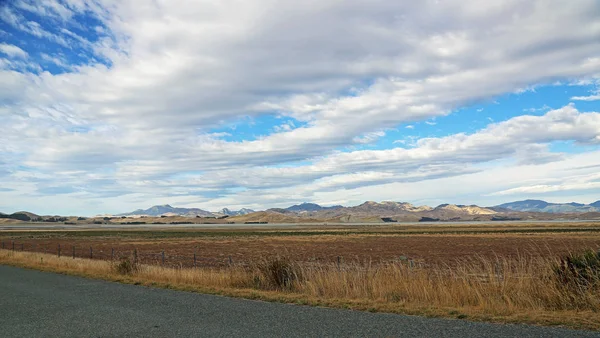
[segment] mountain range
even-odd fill
[[[394,217],[404,220],[412,220],[416,218],[449,219],[460,217],[490,216],[517,213],[549,213],[558,214],[600,212],[600,200],[591,204],[571,203],[552,203],[541,200],[523,200],[498,205],[491,207],[482,207],[475,205],[464,205],[442,204],[435,207],[425,206],[416,206],[410,203],[404,202],[385,201],[381,202],[368,201],[356,206],[346,207],[340,205],[328,206],[323,206],[313,203],[303,203],[284,208],[273,208],[260,212],[267,214],[279,214],[296,217],[324,219],[344,217],[366,217],[370,216],[385,217]],[[115,216],[143,216],[158,217],[163,216],[204,217],[243,216],[256,213],[254,210],[245,208],[236,211],[225,208],[219,211],[213,212],[197,208],[178,208],[167,204],[154,206],[147,209],[139,209],[132,212],[120,214]]]
[[[359,205],[346,207],[341,205],[323,206],[313,203],[303,203],[284,208],[273,208],[261,211],[244,208],[236,211],[226,208],[213,212],[197,208],[182,208],[169,205],[159,205],[116,215],[99,215],[89,219],[82,217],[41,216],[23,211],[10,214],[0,213],[0,223],[18,221],[71,222],[94,222],[120,219],[120,222],[130,222],[129,217],[148,217],[153,218],[171,216],[179,216],[178,222],[188,222],[185,218],[190,218],[189,222],[209,222],[206,218],[227,218],[227,220],[215,220],[221,222],[249,223],[264,222],[275,223],[320,222],[388,222],[445,221],[477,221],[522,220],[581,219],[600,219],[600,200],[590,204],[574,203],[552,203],[541,200],[530,200],[506,203],[491,207],[482,207],[475,205],[442,204],[435,207],[425,206],[418,206],[405,202],[386,201],[380,202],[368,201]],[[148,222],[158,222],[156,219]]]
[[[212,217],[233,216],[232,221],[251,222],[311,222],[320,220],[336,222],[357,222],[372,221],[381,222],[384,217],[388,221],[451,220],[488,220],[495,216],[498,212],[488,208],[484,208],[474,205],[467,206],[463,205],[443,204],[434,208],[427,206],[415,206],[409,203],[388,201],[380,202],[369,201],[353,207],[345,207],[340,205],[330,206],[323,206],[313,203],[304,203],[284,208],[274,208],[258,212],[248,209],[233,211],[225,208],[218,212],[212,212],[196,208],[179,208],[168,205],[154,206],[148,209],[139,209],[133,212],[115,215],[133,217],[139,216],[158,217],[162,216],[205,217]]]
[[[501,204],[490,209],[498,211],[507,210],[525,212],[534,212],[557,213],[575,213],[596,212],[600,212],[600,200],[590,204],[584,204],[572,202],[570,203],[551,203],[541,200],[537,200],[527,199],[529,200],[518,201]]]
[[[217,212],[212,212],[197,208],[183,208],[173,207],[167,204],[165,205],[157,205],[144,210],[145,209],[138,209],[132,212],[115,215],[118,216],[150,216],[154,217],[167,216],[172,216],[195,217],[197,216],[204,217],[239,216],[255,212],[253,210],[245,208],[235,211],[225,208]]]

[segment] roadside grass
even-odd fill
[[[172,268],[138,264],[133,257],[125,257],[115,262],[64,257],[46,254],[0,250],[0,264],[9,265],[126,283],[270,301],[354,309],[360,310],[509,323],[524,323],[544,325],[560,325],[573,328],[600,330],[600,254],[590,251],[583,255],[572,254],[562,259],[523,255],[515,258],[489,258],[477,257],[448,266],[418,266],[406,261],[372,266],[368,264],[320,264],[291,261],[284,257],[266,259],[250,267],[235,266],[224,268]]]

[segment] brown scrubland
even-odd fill
[[[19,252],[20,248],[0,250],[0,263],[122,282],[257,299],[375,311],[459,318],[500,322],[514,322],[563,326],[600,330],[600,233],[571,231],[573,232],[527,233],[409,234],[387,233],[338,234],[304,233],[293,235],[284,232],[221,234],[200,235],[186,232],[171,234],[134,233],[116,236],[106,233],[92,234],[52,232],[0,232],[0,240],[32,243],[37,241],[36,252]],[[167,247],[204,248],[204,252],[237,251],[250,257],[234,256],[233,262],[219,255],[222,264],[201,264],[200,259],[196,267],[180,263],[160,265],[160,261],[144,259],[143,252],[154,245],[154,249]],[[69,243],[87,244],[129,247],[136,251],[123,250],[110,261],[107,257],[72,258]],[[61,243],[65,251],[60,259],[54,252],[43,253],[40,249],[46,242],[49,246]]]

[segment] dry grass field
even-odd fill
[[[597,252],[600,247],[600,233],[595,224],[583,224],[458,226],[441,226],[437,228],[399,227],[311,228],[291,230],[279,229],[225,229],[150,231],[0,231],[0,241],[4,242],[5,250],[0,250],[0,264],[8,264],[132,283],[268,300],[391,312],[506,322],[522,322],[549,325],[564,325],[577,328],[600,329],[600,256],[580,256],[585,252]],[[197,254],[197,267],[193,268],[193,253]],[[57,245],[61,246],[61,258],[57,257]],[[93,261],[89,257],[89,247],[93,248]],[[77,258],[71,258],[74,246]],[[164,249],[165,265],[160,256]],[[116,252],[111,263],[112,248]]]
[[[337,262],[338,258],[346,263],[369,262],[377,264],[407,259],[423,264],[453,264],[457,261],[476,256],[509,258],[524,254],[553,257],[580,250],[600,248],[600,224],[588,223],[561,223],[548,225],[540,224],[531,225],[517,223],[513,225],[456,225],[422,226],[416,225],[365,227],[310,227],[302,229],[261,229],[251,228],[186,230],[178,229],[153,231],[149,230],[118,231],[114,230],[54,231],[0,231],[0,239],[8,249],[14,241],[17,250],[33,251],[57,254],[59,244],[63,256],[72,256],[74,249],[76,257],[90,258],[90,246],[93,252],[92,258],[105,260],[129,254],[136,250],[141,262],[145,264],[162,264],[162,252],[165,253],[164,265],[192,267],[195,252],[197,265],[216,267],[234,265],[247,265],[266,257],[286,256],[295,261],[323,263]]]

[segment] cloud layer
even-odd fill
[[[445,117],[458,109],[508,93],[522,93],[557,82],[598,81],[600,73],[600,3],[594,0],[565,1],[344,1],[271,1],[167,2],[105,1],[85,2],[69,1],[18,1],[0,8],[0,20],[6,25],[6,42],[0,43],[0,115],[7,129],[0,135],[0,180],[3,186],[1,208],[61,208],[70,212],[115,212],[156,202],[182,203],[210,208],[244,206],[256,208],[299,201],[350,202],[397,193],[389,186],[472,176],[496,167],[543,166],[572,162],[575,155],[551,149],[554,142],[568,141],[589,153],[600,143],[600,109],[581,110],[567,102],[546,113],[516,116],[472,132],[454,132],[444,136],[421,136],[402,148],[402,140],[373,150],[363,148],[380,143],[401,126]],[[242,119],[259,119],[271,115],[287,121],[250,139],[232,140],[217,130]],[[483,181],[472,183],[466,198],[532,193],[543,188],[499,186]],[[427,198],[409,191],[393,199],[419,200]],[[573,101],[594,102],[597,92],[590,95],[573,95]],[[37,40],[57,47],[47,50],[35,50]],[[577,187],[567,178],[555,186]],[[443,189],[430,191],[430,196],[443,195]],[[43,201],[55,197],[58,207]],[[488,191],[480,191],[480,186],[489,183]]]

